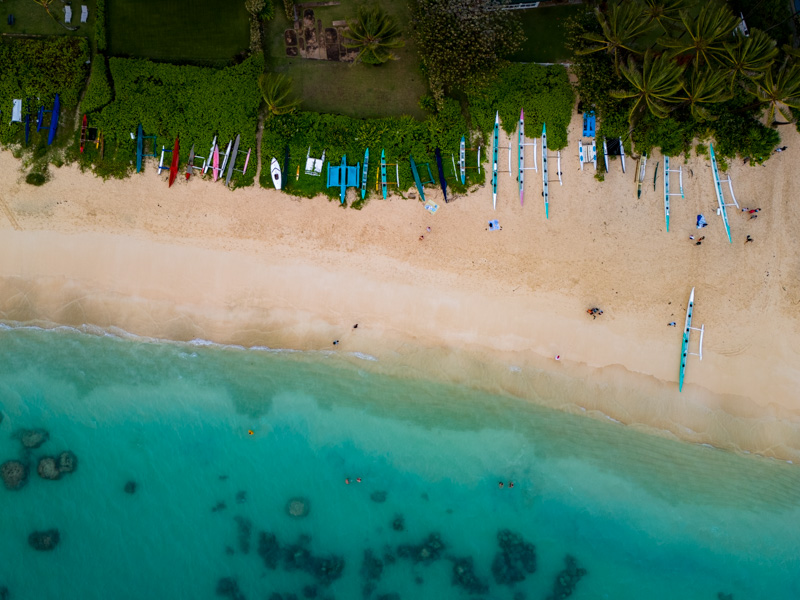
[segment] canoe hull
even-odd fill
[[[278,161],[274,156],[271,161],[271,176],[274,187],[278,190],[282,190],[282,176],[280,166]]]

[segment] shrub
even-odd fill
[[[292,23],[294,19],[294,4],[293,0],[283,0],[284,2],[285,13],[287,18]]]
[[[46,183],[48,179],[46,172],[45,173],[33,171],[26,176],[25,180],[27,184],[34,186],[40,186]]]
[[[88,86],[81,105],[82,112],[86,113],[101,109],[113,100],[113,94],[106,64],[106,60],[103,54],[97,53],[92,64]]]

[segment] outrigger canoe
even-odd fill
[[[228,167],[225,184],[229,186],[233,173],[236,160],[238,153],[240,141],[240,135],[236,136]]]
[[[195,148],[195,144],[191,148],[187,165],[185,177],[188,181],[194,170]]]
[[[362,200],[365,198],[367,185],[368,164],[369,156],[369,148],[366,148],[364,156],[364,162],[362,167],[361,182],[361,196]]]
[[[524,205],[524,109],[521,110],[518,137],[518,175],[520,199],[521,206]]]
[[[271,175],[272,181],[276,189],[279,190],[282,188],[282,176],[280,166],[277,158],[273,157],[271,161]]]
[[[381,186],[383,198],[386,199],[387,197],[387,177],[385,155],[385,149],[382,149],[381,156],[381,167],[380,171],[381,181]]]
[[[543,195],[546,214],[546,218],[549,219],[549,199],[547,157],[547,143],[546,124],[543,123],[542,138],[542,164],[543,168],[542,172],[543,180]]]
[[[170,168],[169,183],[170,188],[172,186],[177,176],[179,159],[179,137],[176,137],[175,146],[174,144],[172,159]]]
[[[497,174],[498,152],[499,124],[499,110],[496,115],[493,132],[493,152],[492,175],[492,185],[493,207],[496,211],[497,185]]]
[[[466,172],[465,157],[466,150],[465,141],[465,136],[462,135],[459,152],[460,156],[460,176],[462,185],[465,185],[465,170]]]
[[[137,142],[136,165],[136,171],[137,173],[141,172],[143,156],[143,127],[140,123],[137,130]]]
[[[441,152],[439,148],[435,148],[435,156],[440,183],[441,188],[443,192],[445,203],[449,203],[447,196],[447,184],[445,178]]]
[[[84,152],[87,134],[88,122],[87,115],[84,113],[82,121],[80,143],[80,152],[82,153]]]
[[[417,188],[420,194],[421,199],[423,203],[426,201],[424,193],[423,185],[420,178],[418,171],[417,166],[412,156],[410,156],[410,164],[412,172],[415,182]]]
[[[686,366],[688,357],[688,347],[691,328],[694,299],[694,288],[692,288],[687,308],[684,331],[683,332],[681,350],[681,358],[679,378],[679,391],[682,391],[682,387],[684,382]]]

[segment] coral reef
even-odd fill
[[[536,561],[535,546],[524,541],[522,537],[504,528],[497,535],[500,550],[495,556],[491,567],[496,583],[510,585],[523,581],[527,575],[536,572]]]
[[[77,469],[78,463],[77,456],[71,451],[64,451],[59,454],[57,461],[58,469],[60,473],[73,473]]]
[[[20,440],[24,448],[29,449],[36,449],[49,440],[49,433],[43,429],[34,429],[30,430],[20,430],[16,435]]]
[[[235,520],[237,524],[238,540],[239,548],[242,553],[248,554],[250,550],[250,541],[252,529],[252,520],[236,515]]]
[[[276,537],[273,533],[267,532],[260,532],[258,540],[258,554],[262,559],[266,567],[273,570],[277,568],[279,562],[281,557],[281,549]]]
[[[246,600],[246,598],[239,588],[237,581],[231,577],[223,577],[218,580],[216,591],[216,595],[226,597],[232,600]]]
[[[556,577],[553,588],[553,594],[548,596],[548,600],[563,600],[569,597],[573,592],[578,582],[587,572],[585,569],[578,567],[576,559],[570,555],[566,555],[565,558],[566,567]]]
[[[136,491],[137,487],[137,483],[131,480],[127,482],[126,483],[124,487],[124,491],[129,494],[134,494]]]
[[[12,490],[18,490],[22,488],[27,481],[28,474],[28,470],[25,464],[16,460],[9,460],[0,465],[0,474],[7,489]]]
[[[47,456],[40,458],[37,468],[37,472],[40,477],[47,480],[56,480],[60,478],[61,474],[58,468],[57,462],[55,458]]]
[[[28,538],[28,542],[31,547],[38,551],[49,551],[54,549],[58,544],[60,540],[60,535],[58,529],[45,530],[47,531],[35,531],[30,534]]]
[[[369,598],[376,588],[378,582],[382,576],[384,563],[375,555],[371,549],[366,549],[364,553],[360,574],[363,581],[362,588],[362,594],[364,598]]]
[[[474,562],[471,556],[454,560],[452,582],[454,586],[460,587],[470,594],[483,594],[488,592],[488,584],[478,578],[474,570]]]
[[[440,558],[445,548],[444,544],[441,540],[438,533],[431,533],[428,537],[421,545],[402,545],[398,546],[397,551],[398,556],[404,558],[409,558],[415,563],[431,564]]]
[[[384,503],[386,500],[388,495],[386,491],[374,491],[370,496],[371,500],[376,503]]]
[[[296,497],[289,500],[286,505],[286,513],[295,518],[304,518],[310,513],[310,503],[308,499],[303,497]]]
[[[304,571],[314,577],[319,585],[327,586],[337,579],[341,577],[345,566],[344,558],[334,555],[319,557],[313,555],[308,548],[311,538],[306,535],[301,535],[296,543],[286,546],[283,550],[283,566],[288,571],[299,570]]]
[[[400,532],[405,530],[405,526],[404,517],[401,515],[396,515],[392,522],[392,526],[393,530]]]
[[[242,504],[246,502],[246,491],[243,490],[236,493],[236,500],[237,504]]]

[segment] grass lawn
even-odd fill
[[[292,24],[287,20],[281,5],[276,3],[276,17],[265,26],[265,48],[269,70],[284,72],[293,78],[295,91],[302,98],[302,110],[339,114],[363,118],[402,115],[409,115],[422,119],[426,114],[418,105],[419,98],[428,92],[427,82],[419,68],[419,62],[409,29],[404,32],[405,47],[396,51],[400,59],[378,67],[366,65],[286,57],[283,34]],[[352,0],[343,0],[339,6],[315,7],[315,18],[322,20],[323,27],[330,27],[333,21],[355,17],[357,3]],[[379,4],[404,27],[410,21],[406,2],[396,2],[392,0],[379,0]]]
[[[221,66],[228,63],[239,53],[249,48],[249,16],[242,0],[194,0],[188,3],[180,0],[107,0],[107,35],[110,55],[141,57],[164,61],[193,62]]]
[[[0,33],[8,33],[46,35],[67,35],[91,37],[94,31],[95,0],[84,0],[72,4],[72,19],[69,26],[79,28],[75,31],[69,31],[59,24],[64,22],[64,5],[60,2],[53,2],[51,6],[51,14],[58,19],[57,23],[45,10],[42,6],[30,0],[5,0],[0,3]],[[86,23],[80,23],[81,4],[87,5],[89,10],[89,16]],[[15,16],[15,25],[9,26],[7,21],[9,13]]]
[[[566,32],[564,26],[566,19],[588,9],[583,5],[567,5],[512,11],[520,17],[524,33],[528,36],[520,51],[511,57],[511,60],[521,62],[556,63],[569,61],[571,57],[570,51],[565,47],[566,41]]]

